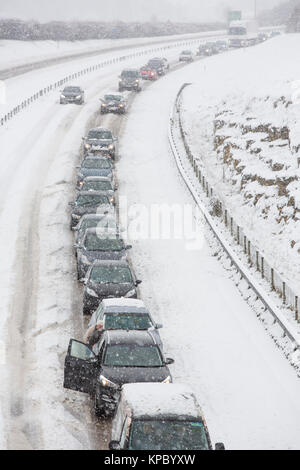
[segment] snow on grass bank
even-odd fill
[[[191,150],[205,168],[210,183],[226,205],[237,222],[278,272],[284,276],[292,287],[297,291],[300,278],[299,266],[300,254],[300,193],[299,184],[300,172],[298,165],[300,138],[298,123],[300,116],[300,63],[294,58],[300,43],[300,35],[286,35],[275,38],[255,47],[229,52],[221,56],[213,57],[201,63],[193,85],[185,90],[182,109],[184,127]]]

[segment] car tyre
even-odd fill
[[[89,308],[85,305],[83,305],[83,315],[86,316],[90,315],[91,313]]]
[[[105,415],[105,411],[103,406],[100,406],[99,401],[99,400],[96,393],[95,392],[94,399],[94,410],[96,417],[101,417]]]

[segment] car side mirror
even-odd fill
[[[84,285],[87,285],[88,280],[86,279],[84,279],[83,282]]]
[[[120,450],[120,442],[118,441],[110,441],[109,446],[109,450]]]
[[[85,141],[86,139],[86,137],[82,137],[82,140]]]
[[[164,325],[157,323],[155,326],[156,329],[160,329],[164,327],[162,326]]]
[[[76,169],[80,169],[82,167],[80,165],[76,165]]]
[[[72,246],[76,249],[81,249],[81,246],[79,244],[75,244]]]
[[[117,191],[118,190],[118,186],[117,185],[114,187],[114,191]]]
[[[72,207],[76,206],[75,205],[75,203],[73,202],[69,202],[68,205]]]
[[[224,443],[218,442],[220,443],[216,443],[215,446],[215,450],[223,450],[223,451],[225,450],[225,446]]]
[[[142,280],[136,280],[136,286],[140,285],[142,282]]]
[[[127,250],[132,249],[132,245],[126,245],[125,249]]]
[[[76,227],[72,227],[72,231],[78,231],[78,226],[74,226]]]
[[[175,362],[173,358],[166,358],[165,363],[166,365],[170,365],[174,363]]]

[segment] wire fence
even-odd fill
[[[39,90],[35,93],[22,101],[7,113],[0,117],[0,126],[4,125],[21,112],[39,99],[69,82],[110,65],[123,62],[134,58],[149,54],[185,46],[191,46],[203,42],[203,38],[200,37],[196,39],[177,41],[173,43],[169,43],[162,46],[156,46],[120,56],[102,61],[101,62],[82,69],[77,72],[70,74],[59,80]]]
[[[282,301],[283,305],[287,307],[294,312],[295,321],[299,322],[299,299],[298,295],[288,284],[279,273],[275,270],[256,245],[252,242],[244,231],[242,227],[237,224],[233,216],[214,192],[213,188],[209,183],[207,177],[204,173],[203,169],[199,167],[199,163],[194,157],[187,142],[186,135],[184,131],[180,109],[179,100],[176,106],[178,113],[179,119],[179,128],[182,141],[187,155],[194,172],[202,188],[206,195],[212,201],[213,212],[223,223],[231,235],[233,240],[242,248],[250,266],[260,273],[261,278],[269,282],[271,290],[278,293]]]

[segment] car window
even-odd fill
[[[151,321],[149,315],[145,314],[142,315],[137,313],[107,313],[105,316],[105,329],[110,330],[119,330],[117,329],[126,330],[147,330],[153,326]]]
[[[112,139],[112,135],[110,131],[98,130],[93,130],[88,133],[88,139],[108,139]]]
[[[134,450],[209,450],[209,444],[203,422],[199,421],[192,422],[164,420],[158,419],[156,420],[134,420],[131,425],[129,449]]]
[[[108,205],[110,204],[107,196],[103,195],[79,195],[76,200],[76,204],[78,207],[82,207],[95,205],[102,204]]]
[[[124,249],[124,243],[122,239],[116,238],[102,238],[96,233],[87,233],[84,240],[84,246],[87,251],[114,251],[118,252]]]
[[[92,190],[99,191],[104,190],[102,191],[108,190],[112,190],[112,187],[110,182],[108,181],[86,181],[88,182],[84,182],[82,187],[81,190],[83,191],[87,191]]]
[[[127,441],[129,436],[129,431],[130,421],[131,421],[128,416],[126,416],[123,426],[121,434],[120,443],[120,448],[123,449],[126,447],[127,447],[126,443],[126,439]]]
[[[105,95],[105,100],[108,101],[121,101],[122,99],[122,97],[118,95]]]
[[[90,278],[92,282],[104,284],[110,283],[117,284],[128,283],[132,283],[133,281],[131,272],[129,268],[124,266],[112,266],[94,266],[91,271]]]
[[[80,342],[73,340],[72,339],[70,354],[72,357],[84,360],[87,360],[92,358],[95,357],[92,351],[84,344]]]
[[[144,346],[140,346],[135,344],[131,345],[125,344],[119,344],[115,345],[108,345],[105,356],[104,361],[104,365],[110,367],[161,367],[163,364],[161,355],[157,346],[155,345]]]

